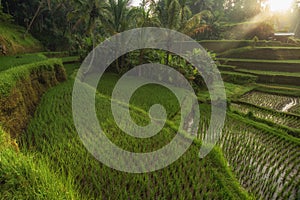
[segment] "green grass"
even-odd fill
[[[44,95],[26,132],[20,139],[20,147],[21,153],[15,153],[5,138],[0,139],[0,174],[7,174],[0,177],[0,195],[7,199],[15,197],[29,199],[248,199],[252,197],[241,187],[240,183],[258,198],[268,199],[273,192],[278,194],[280,198],[292,198],[298,182],[292,171],[297,169],[299,162],[293,158],[299,156],[300,141],[287,133],[287,129],[280,130],[278,126],[273,127],[260,121],[256,121],[245,116],[229,112],[227,118],[223,136],[220,140],[222,151],[218,146],[204,159],[199,159],[198,155],[201,141],[195,140],[189,150],[178,160],[166,168],[155,172],[144,174],[129,174],[110,169],[91,156],[80,140],[75,128],[72,115],[72,92],[73,82],[72,78],[79,67],[80,63],[64,65],[70,80],[51,89]],[[173,93],[164,87],[152,84],[141,87],[135,92],[130,101],[131,116],[136,123],[142,125],[147,125],[150,119],[147,112],[154,103],[162,104],[167,109],[168,119],[162,131],[154,137],[146,139],[138,139],[129,136],[118,128],[114,121],[110,108],[110,98],[114,85],[121,76],[114,74],[106,74],[98,85],[96,99],[97,116],[100,124],[109,139],[118,146],[129,151],[140,152],[147,152],[159,149],[170,141],[176,133],[179,121],[180,108]],[[28,70],[48,70],[43,64],[51,61],[37,62],[41,66],[36,68],[37,63],[9,69],[4,72],[0,73],[0,80],[8,80],[11,85],[17,80],[28,75]],[[228,99],[236,99],[241,95],[259,87],[265,88],[261,85],[249,84],[243,85],[239,84],[225,83],[226,92]],[[210,105],[200,104],[201,118],[199,133],[202,139],[209,121],[210,111]],[[277,179],[270,171],[274,169],[283,175],[284,179]],[[209,99],[208,91],[204,91],[199,98]],[[291,156],[285,157],[285,151],[292,152]],[[5,92],[7,85],[0,85]],[[293,92],[298,91],[296,87],[289,90]],[[125,89],[131,85],[128,79],[128,85],[124,85]],[[53,60],[61,64],[61,60]],[[265,167],[265,171],[258,169]],[[270,177],[262,180],[261,177]],[[133,82],[140,81],[136,78]],[[240,73],[229,73],[235,75]],[[286,187],[284,190],[280,185]],[[257,160],[257,163],[250,160]],[[274,85],[273,90],[277,89]]]
[[[277,76],[281,76],[296,77],[300,77],[300,73],[294,72],[284,72],[268,71],[264,71],[254,70],[240,69],[235,70],[238,72],[242,72],[247,73],[260,75]]]
[[[256,84],[257,86],[266,87],[281,89],[287,89],[296,90],[300,90],[300,86],[289,85],[275,84],[267,84],[269,85],[261,84]]]
[[[59,59],[48,59],[50,60],[46,60],[28,64],[17,67],[11,68],[4,71],[0,72],[0,91],[1,97],[9,95],[10,92],[12,88],[16,86],[16,85],[21,79],[25,79],[29,77],[31,73],[35,71],[52,70],[56,68],[58,66],[62,66],[62,61]]]
[[[286,49],[289,50],[300,50],[300,47],[292,47],[286,46],[288,47],[282,46],[276,46],[278,47],[274,46],[269,46],[271,47],[254,47],[257,49],[264,49],[279,50],[283,49],[286,50]]]
[[[248,199],[249,197],[234,178],[223,157],[221,151],[217,148],[212,151],[205,159],[200,160],[198,154],[200,146],[199,142],[193,143],[189,150],[178,160],[174,163],[166,168],[155,172],[144,174],[130,174],[117,171],[109,168],[95,160],[86,150],[80,141],[75,129],[73,122],[71,105],[73,81],[69,81],[49,90],[49,91],[43,98],[23,140],[22,151],[31,153],[35,152],[40,156],[49,159],[50,168],[56,172],[65,171],[72,175],[75,184],[80,194],[89,199],[95,198],[106,199],[180,199]],[[146,148],[147,151],[159,148],[171,139],[175,133],[174,130],[166,125],[161,133],[150,139],[140,139],[132,138],[120,131],[114,122],[110,110],[110,99],[105,95],[99,95],[96,96],[96,107],[100,110],[97,114],[101,125],[106,134],[114,143],[127,150],[139,152]],[[151,101],[141,96],[149,91],[146,87],[139,89],[132,101],[136,106],[148,107]],[[137,121],[147,121],[146,116],[133,107],[132,112],[132,117]],[[114,79],[113,75],[109,75],[100,83],[104,84],[98,88],[110,88],[113,84],[108,81]],[[167,92],[162,88],[156,88],[156,94],[151,94],[159,96]],[[165,100],[170,97],[167,94]],[[138,100],[144,102],[138,104]],[[109,93],[110,89],[105,91]],[[154,87],[150,85],[147,87]]]
[[[253,84],[245,85],[229,83],[230,82],[224,82],[225,89],[227,100],[227,101],[236,100],[241,96],[248,92],[249,92],[255,88],[255,85]],[[208,91],[207,90],[203,90],[199,92],[198,93],[198,97],[199,101],[204,102],[209,102],[210,100],[210,95]]]
[[[231,106],[231,110],[234,111],[241,113],[253,120],[266,124],[272,127],[274,127],[280,130],[280,129],[286,132],[290,135],[300,138],[300,116],[293,114],[275,111],[275,110],[265,108],[247,103],[243,102],[234,102]]]
[[[246,47],[230,49],[222,53],[218,54],[219,57],[224,58],[255,59],[276,60],[285,60],[292,59],[292,60],[300,58],[299,51],[300,53],[300,47],[260,47],[246,46]]]
[[[297,178],[300,174],[294,174],[290,171],[297,171],[300,163],[299,159],[297,159],[300,155],[300,140],[288,134],[285,130],[281,130],[276,127],[271,127],[267,124],[260,122],[258,122],[239,114],[235,114],[228,111],[224,127],[218,143],[222,148],[222,150],[230,166],[242,185],[258,199],[274,199],[278,194],[278,198],[293,199],[297,194],[299,182]],[[204,138],[207,132],[205,130],[208,126],[210,120],[207,119],[208,115],[202,115],[200,125],[200,139]],[[209,107],[200,106],[202,113],[209,113],[210,111]],[[277,171],[275,175],[269,172],[274,170]],[[288,189],[281,187],[282,185],[289,188]],[[283,179],[280,178],[282,175]]]
[[[39,159],[35,153],[29,154],[24,154],[16,151],[16,150],[10,143],[6,133],[0,128],[0,184],[0,189],[1,199],[46,199],[44,200],[53,199],[74,199],[79,197],[77,192],[71,179],[65,178],[68,176],[62,176],[58,173],[54,173],[49,167],[48,160],[40,156]]]
[[[233,118],[237,120],[246,124],[248,124],[258,129],[268,133],[280,138],[286,141],[291,142],[297,144],[300,148],[300,138],[296,138],[292,136],[283,130],[278,130],[278,128],[276,127],[271,127],[266,124],[252,120],[253,119],[246,118],[240,115],[233,112],[231,114],[231,111],[228,115]]]
[[[23,36],[26,30],[22,27],[8,23],[2,22],[0,22],[0,42],[6,46],[8,55],[12,55],[22,53],[28,53],[41,51],[43,49],[41,43],[34,38],[29,34],[24,38]]]
[[[64,64],[64,67],[66,71],[66,73],[68,76],[69,77],[75,77],[76,75],[77,70],[78,70],[81,65],[81,63],[71,63],[69,64]]]
[[[262,92],[271,94],[284,95],[288,96],[299,97],[300,95],[300,88],[299,86],[285,85],[277,85],[267,84],[269,85],[263,84],[254,84],[252,88],[253,90]]]
[[[80,59],[79,56],[70,56],[66,57],[62,57],[63,64],[64,63],[74,63],[79,62]]]
[[[269,41],[261,40],[255,43],[254,42],[253,40],[202,40],[204,41],[199,41],[199,42],[203,47],[215,52],[218,53],[226,52],[226,51],[239,48],[247,48],[256,46],[257,47],[272,47],[276,48],[277,47],[296,46],[297,45],[292,45],[275,41]]]
[[[297,105],[290,109],[290,112],[294,113],[300,116],[300,104]]]
[[[224,71],[220,73],[222,74],[223,81],[228,82],[235,84],[241,84],[243,85],[255,83],[256,79],[257,81],[257,76],[236,72],[232,72]]]
[[[40,52],[42,53],[49,58],[60,58],[67,57],[69,56],[69,52],[65,51],[61,52]]]
[[[236,66],[226,65],[219,65],[218,68],[220,71],[234,71],[236,68]]]
[[[229,101],[230,100],[235,99],[250,91],[254,89],[256,87],[253,85],[241,85],[229,83],[225,83],[226,93],[226,95]]]
[[[285,106],[290,103],[295,101],[295,102],[297,105],[300,99],[299,97],[295,97],[291,96],[281,95],[270,93],[268,93],[257,91],[254,90],[249,93],[246,94],[240,98],[240,102],[241,101],[255,105],[262,107],[264,107],[275,110],[280,111],[287,111],[283,109],[285,108]]]
[[[28,64],[44,60],[48,59],[47,58],[47,57],[41,53],[36,53],[34,54],[25,54],[13,56],[6,56],[0,57],[0,72],[8,69],[14,67],[26,64]]]
[[[266,60],[250,59],[246,59],[230,58],[218,58],[218,60],[227,62],[232,61],[236,62],[240,62],[257,63],[274,63],[291,64],[300,64],[300,60]]]
[[[241,184],[254,194],[257,199],[275,199],[275,197],[282,199],[294,199],[297,195],[300,182],[299,179],[299,173],[290,173],[293,171],[298,171],[300,151],[300,140],[290,135],[284,131],[280,130],[276,127],[271,127],[263,123],[254,121],[239,114],[228,112],[227,118],[223,132],[223,136],[220,141],[225,156]]]

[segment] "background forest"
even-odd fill
[[[27,33],[31,33],[38,39],[50,50],[67,50],[71,51],[86,50],[90,50],[93,45],[93,41],[97,43],[114,34],[133,28],[153,26],[169,28],[185,33],[197,40],[236,39],[252,39],[256,36],[261,40],[269,39],[274,32],[274,26],[279,30],[276,31],[295,32],[299,37],[300,33],[299,23],[300,13],[295,0],[293,12],[284,15],[286,22],[281,25],[278,20],[284,21],[279,13],[270,12],[270,7],[266,4],[267,0],[142,0],[142,2],[135,2],[128,0],[110,0],[104,1],[96,0],[34,0],[30,1],[14,0],[0,0],[1,9],[0,20],[5,21],[10,20],[26,28],[25,38]],[[131,6],[138,4],[140,6]]]

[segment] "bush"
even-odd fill
[[[243,39],[250,40],[256,36],[262,40],[267,40],[271,37],[273,36],[274,30],[273,25],[270,23],[265,21],[263,22],[254,22],[256,23],[248,22],[240,23],[228,26],[227,29],[227,38],[232,39],[236,39],[238,40]]]
[[[5,22],[12,22],[13,21],[13,17],[12,16],[8,14],[3,12],[3,7],[0,2],[0,21]]]
[[[222,72],[221,74],[224,81],[236,84],[247,84],[254,83],[258,78],[257,76],[245,74],[233,72]]]

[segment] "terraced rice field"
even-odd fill
[[[217,148],[204,160],[199,159],[198,154],[200,146],[200,142],[195,142],[188,151],[177,161],[168,167],[153,173],[139,174],[133,174],[123,173],[107,167],[99,162],[90,155],[80,141],[75,129],[72,117],[72,87],[73,81],[69,81],[50,90],[43,98],[34,117],[29,126],[27,132],[24,136],[23,141],[23,149],[36,154],[36,157],[47,157],[50,161],[50,165],[52,170],[65,174],[74,181],[76,187],[84,199],[139,199],[143,196],[143,199],[224,199],[247,199],[248,195],[240,189],[237,183],[233,181],[233,175],[231,175],[225,161],[222,161],[222,156]],[[98,118],[106,134],[114,143],[127,150],[137,152],[161,147],[172,138],[174,134],[174,130],[169,127],[165,127],[160,134],[150,139],[141,140],[127,136],[123,132],[119,130],[113,120],[110,110],[110,99],[105,95],[101,94],[96,97],[96,106],[99,110],[98,114]],[[147,117],[133,109],[132,116],[137,122],[143,122],[147,121]],[[135,97],[143,98],[143,88],[141,93],[137,93]],[[147,103],[151,103],[151,101],[143,101],[144,106],[148,107]],[[108,77],[106,81],[108,80],[114,77]],[[157,87],[156,93],[160,92]],[[163,89],[161,92],[167,93]]]
[[[298,105],[292,107],[289,111],[292,113],[294,113],[298,115],[300,115],[300,104],[296,104]]]
[[[250,104],[238,103],[232,103],[231,106],[232,109],[240,112],[244,114],[248,114],[249,112],[253,112],[252,113],[255,117],[271,121],[274,123],[293,128],[300,129],[300,116],[293,115],[281,112],[277,112],[272,110],[265,109],[254,106]]]
[[[300,174],[299,170],[300,164],[300,147],[299,142],[294,142],[293,139],[287,139],[280,136],[274,135],[267,131],[261,130],[257,128],[238,121],[233,117],[228,119],[227,123],[228,125],[224,132],[224,136],[220,142],[225,155],[242,185],[247,188],[252,192],[260,199],[295,199],[299,194]]]
[[[235,99],[243,93],[248,92],[230,106],[232,110],[228,111],[224,129],[217,145],[207,157],[200,159],[198,155],[202,143],[205,139],[210,120],[210,104],[200,103],[200,109],[201,115],[197,138],[186,153],[180,158],[168,167],[154,172],[143,174],[132,174],[120,172],[110,168],[101,163],[90,154],[83,145],[76,131],[72,114],[72,92],[74,80],[73,75],[80,64],[69,64],[64,66],[69,76],[69,80],[49,90],[43,97],[26,131],[19,139],[20,152],[32,160],[40,160],[45,171],[55,180],[59,181],[59,186],[67,194],[76,194],[77,199],[244,199],[297,199],[300,194],[300,139],[289,131],[300,130],[300,97],[274,94],[256,91],[247,92],[253,89],[256,85],[237,85],[230,83],[226,83],[228,97]],[[130,113],[133,120],[140,125],[146,125],[151,121],[147,112],[153,104],[162,104],[167,110],[167,122],[162,130],[155,136],[145,139],[134,138],[121,131],[115,122],[111,110],[111,93],[120,76],[114,74],[106,74],[101,80],[97,89],[96,102],[97,116],[100,124],[107,137],[115,144],[124,149],[133,152],[150,152],[161,148],[170,142],[176,133],[180,120],[180,106],[174,94],[166,88],[154,84],[141,87],[130,99]],[[274,126],[249,117],[244,117],[251,112],[254,117],[271,122],[279,126]],[[19,178],[19,171],[15,170],[15,176]],[[124,87],[130,87],[130,81]],[[134,79],[132,84],[140,80]],[[0,164],[0,170],[5,166]],[[4,176],[0,178],[1,184]]]
[[[71,173],[75,183],[84,197],[91,198],[99,197],[104,198],[112,197],[117,199],[124,198],[134,199],[142,196],[146,198],[153,197],[159,198],[174,197],[181,199],[242,199],[246,198],[245,194],[238,192],[231,184],[228,191],[221,186],[225,183],[221,174],[215,172],[222,169],[216,167],[217,162],[215,158],[220,156],[214,150],[206,159],[201,160],[197,157],[200,145],[196,142],[184,156],[169,167],[154,173],[139,175],[124,174],[108,168],[94,159],[83,147],[78,137],[72,120],[71,103],[72,81],[68,81],[49,91],[44,97],[33,119],[23,140],[24,147],[29,151],[38,152],[38,156],[46,156],[51,162],[51,166],[56,172],[62,169],[67,173]],[[298,139],[285,135],[280,132],[266,127],[229,112],[219,145],[240,184],[258,199],[295,199],[298,194],[300,182],[300,143]],[[114,75],[105,76],[98,88],[99,94],[96,98],[96,106],[99,111],[98,118],[108,136],[114,143],[127,150],[137,152],[142,152],[160,148],[170,141],[174,134],[174,129],[166,126],[162,132],[150,140],[143,140],[133,139],[118,129],[108,108],[110,103],[109,95],[118,77]],[[167,91],[158,86],[154,85],[142,88],[140,92],[136,93],[131,101],[132,105],[147,111],[155,99],[167,106],[168,118],[176,122],[178,113],[178,104]],[[291,98],[289,97],[253,92],[243,97],[253,103],[257,95],[265,95],[264,98],[269,99],[271,95],[274,100],[262,105],[283,110],[285,103],[276,103],[275,100],[280,100],[288,103]],[[198,139],[204,140],[209,122],[210,112],[209,105],[200,104],[201,118]],[[146,114],[141,113],[133,108],[132,116],[137,123],[144,124],[149,122]],[[284,120],[280,116],[277,118],[270,118],[286,125],[299,127],[298,119]],[[145,94],[154,88],[156,92],[152,94],[150,98],[144,99]],[[142,187],[137,191],[135,187],[130,186],[138,184]],[[127,192],[114,189],[127,187]],[[158,95],[161,91],[165,95]],[[105,173],[109,176],[100,176]],[[155,98],[156,94],[160,98]]]
[[[293,112],[293,107],[298,106],[300,102],[300,98],[298,97],[293,97],[266,93],[255,91],[248,93],[241,97],[241,101],[245,102],[262,107],[264,107],[278,111],[285,112]]]
[[[242,118],[241,116],[233,114],[229,114],[226,121],[226,125],[224,129],[223,134],[219,143],[224,153],[226,158],[243,187],[247,188],[247,190],[254,194],[257,199],[295,199],[299,196],[300,177],[300,173],[299,169],[300,165],[300,145],[299,140],[289,136],[287,137],[279,133],[273,132],[269,130]],[[201,122],[202,129],[199,134],[200,139],[204,139],[205,135],[205,128],[210,120],[206,119]]]

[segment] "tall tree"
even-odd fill
[[[130,28],[134,27],[136,23],[132,23],[133,21],[137,22],[135,20],[136,10],[134,9],[129,8],[130,1],[128,0],[108,0],[108,2],[105,8],[105,10],[101,18],[101,21],[105,30],[111,35],[117,34],[129,29]],[[126,66],[125,65],[125,57],[123,54],[120,59],[116,59],[116,68],[119,73],[121,73],[122,67]]]
[[[72,12],[68,13],[68,19],[71,20],[76,19],[75,24],[74,24],[72,29],[74,31],[80,27],[78,26],[84,26],[85,33],[88,34],[92,33],[95,27],[95,25],[100,16],[101,18],[102,16],[102,12],[104,12],[104,9],[106,5],[103,1],[99,0],[74,0],[75,5],[75,9]]]
[[[122,32],[130,28],[133,24],[131,23],[134,18],[136,12],[132,9],[129,8],[129,0],[108,0],[108,2],[105,8],[105,13],[101,16],[101,21],[104,26],[105,30],[112,35]]]

